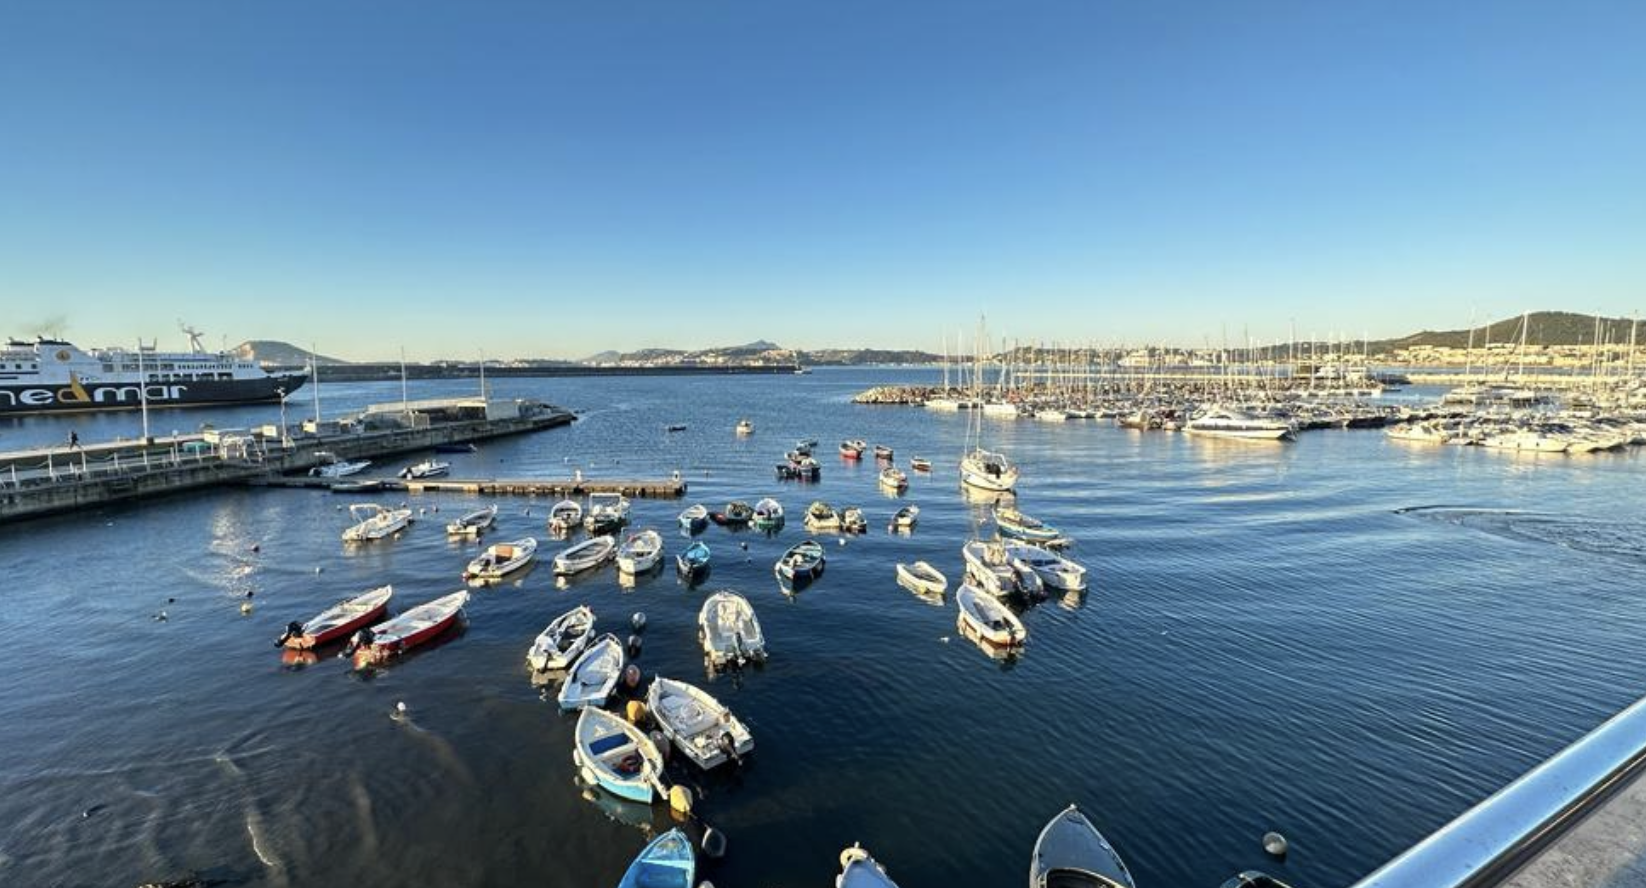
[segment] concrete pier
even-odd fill
[[[374,459],[427,450],[441,444],[464,443],[530,432],[568,424],[575,418],[569,412],[551,409],[517,417],[456,422],[410,428],[267,440],[241,439],[212,443],[199,436],[87,445],[82,448],[0,453],[0,522],[13,521],[226,484],[245,484],[307,470],[333,457],[344,459]]]
[[[367,479],[378,490],[407,492],[412,494],[450,492],[503,496],[542,496],[560,498],[577,498],[593,493],[616,493],[633,498],[680,498],[686,494],[689,485],[683,478],[675,477],[660,480],[564,479],[459,479],[441,478],[425,480]],[[247,483],[258,486],[321,489],[345,488],[354,478],[330,479],[302,476],[298,477],[268,477],[253,479]]]

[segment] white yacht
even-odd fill
[[[1213,407],[1190,419],[1184,426],[1184,431],[1193,435],[1254,440],[1290,440],[1296,438],[1292,424],[1278,420],[1256,417],[1242,411],[1225,407]]]

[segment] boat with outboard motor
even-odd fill
[[[526,537],[511,542],[494,544],[470,561],[461,577],[469,581],[493,582],[501,580],[508,575],[525,567],[535,556],[539,541],[531,537]]]
[[[763,498],[755,504],[751,520],[751,525],[758,529],[767,530],[774,530],[779,528],[784,524],[785,516],[782,505],[773,498]]]
[[[548,528],[550,532],[558,536],[563,536],[571,533],[581,525],[584,515],[583,506],[576,500],[567,499],[558,502],[551,507],[548,522]]]
[[[714,697],[692,684],[656,676],[646,694],[646,706],[665,737],[698,767],[708,770],[730,761],[736,762],[753,751],[752,736],[745,725]]]
[[[446,524],[446,534],[453,536],[478,536],[495,525],[495,521],[499,508],[494,504],[467,513]]]
[[[707,527],[708,520],[708,509],[701,504],[693,504],[680,512],[677,520],[681,529],[689,534],[697,534]]]
[[[719,666],[731,663],[740,664],[746,660],[763,661],[767,656],[763,632],[752,607],[744,597],[730,590],[724,590],[711,595],[704,601],[699,614],[700,640],[706,655],[712,666]]]
[[[693,542],[676,556],[677,573],[689,584],[697,582],[710,569],[711,551],[707,543],[700,540]]]
[[[364,542],[382,539],[405,529],[411,522],[412,511],[408,508],[391,509],[374,503],[357,503],[349,506],[350,517],[355,523],[341,533],[344,542]]]
[[[308,650],[345,637],[363,627],[381,619],[393,594],[392,585],[385,585],[339,602],[303,623],[294,621],[288,624],[285,631],[276,641],[277,646],[300,650]]]
[[[356,668],[379,665],[433,639],[455,625],[469,599],[469,593],[464,589],[413,608],[394,618],[357,631],[351,638],[345,654],[352,657]]]
[[[643,573],[655,567],[660,561],[663,549],[662,537],[657,531],[648,529],[632,535],[617,549],[615,556],[619,572],[628,575],[633,575]]]
[[[997,646],[1009,646],[1021,644],[1027,638],[1027,631],[1017,615],[995,598],[980,591],[970,584],[962,584],[955,597],[958,609],[957,626],[962,632]]]
[[[538,671],[554,671],[568,668],[583,653],[594,638],[596,619],[594,612],[585,604],[559,615],[537,636],[527,654],[527,661],[531,668]]]
[[[778,560],[774,566],[774,573],[779,579],[794,583],[802,583],[814,579],[822,574],[825,568],[825,557],[821,545],[812,540],[806,540],[788,549]]]
[[[599,492],[589,494],[589,501],[583,521],[584,529],[592,534],[610,534],[616,532],[629,523],[630,517],[630,501],[620,493],[612,492]]]

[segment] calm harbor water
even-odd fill
[[[987,506],[961,497],[956,469],[966,416],[849,404],[863,387],[935,377],[915,370],[823,370],[801,377],[497,380],[495,395],[536,397],[585,412],[573,427],[484,444],[478,453],[452,457],[455,476],[689,477],[694,502],[778,496],[794,518],[775,538],[711,527],[712,578],[693,592],[665,572],[624,589],[611,567],[558,588],[545,563],[518,581],[475,592],[464,629],[384,670],[357,675],[341,660],[288,664],[271,643],[284,624],[370,586],[392,581],[400,609],[453,590],[475,545],[447,541],[439,524],[482,500],[456,494],[410,498],[427,515],[400,539],[347,551],[338,540],[352,497],[298,490],[222,490],[0,528],[0,562],[7,578],[0,669],[0,883],[22,885],[122,885],[198,872],[238,885],[352,885],[408,878],[439,885],[612,885],[668,812],[583,795],[570,760],[572,724],[530,679],[522,658],[532,638],[554,615],[585,601],[614,632],[645,611],[643,670],[702,683],[750,724],[758,749],[740,773],[708,776],[671,764],[671,775],[696,789],[699,814],[728,836],[728,855],[700,872],[722,888],[827,885],[841,847],[861,840],[904,886],[1021,884],[1037,830],[1066,803],[1079,802],[1146,886],[1213,886],[1242,868],[1261,867],[1302,887],[1346,885],[1640,696],[1646,671],[1646,508],[1637,453],[1545,457],[1391,442],[1377,431],[1315,432],[1280,447],[1132,432],[1104,423],[988,422],[985,436],[1024,468],[1016,505],[1065,529],[1093,580],[1085,596],[1045,601],[1023,614],[1031,636],[1021,658],[997,662],[956,634],[954,605],[930,606],[894,584],[893,563],[925,558],[957,580],[960,542],[986,522]],[[707,679],[695,635],[695,612],[707,591],[730,587],[751,598],[772,653],[765,667]],[[795,597],[781,594],[770,571],[776,555],[806,535],[797,517],[813,498],[867,509],[871,533],[828,548],[827,575]],[[876,489],[874,463],[844,464],[832,452],[841,437],[862,437],[935,462],[900,499],[923,510],[912,537],[884,530],[899,502]],[[136,434],[135,415],[7,421],[0,447]],[[278,409],[157,412],[154,431],[278,421]],[[802,436],[820,440],[821,484],[776,483],[771,466]],[[544,533],[548,500],[503,500],[496,540]],[[399,397],[397,382],[324,388],[326,413]],[[677,501],[635,501],[636,527],[656,526],[678,552]],[[1262,855],[1259,836],[1280,829],[1294,849],[1283,864]],[[470,391],[473,383],[413,383],[412,398]],[[751,438],[731,434],[740,416],[756,422]]]

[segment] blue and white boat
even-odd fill
[[[626,872],[618,888],[693,888],[695,876],[695,856],[691,841],[682,830],[675,828],[654,839],[637,857]]]
[[[694,582],[699,579],[709,568],[711,553],[710,547],[704,542],[699,540],[692,543],[683,551],[677,555],[677,569],[680,575],[689,583]]]
[[[1038,838],[1032,855],[1029,881],[1031,888],[1054,888],[1065,885],[1098,886],[1102,888],[1133,888],[1134,882],[1125,864],[1104,837],[1073,804],[1047,823]]]
[[[708,512],[706,507],[701,504],[695,504],[686,508],[679,514],[678,519],[681,529],[691,534],[695,534],[705,529],[708,521]]]
[[[1057,528],[1026,515],[1012,508],[998,507],[994,510],[996,525],[1001,536],[1034,542],[1045,542],[1059,539],[1061,535]]]
[[[865,850],[857,844],[844,850],[840,856],[842,871],[836,880],[836,888],[897,888],[896,883],[891,880],[884,867],[879,863]]]
[[[663,765],[660,751],[646,735],[617,716],[598,708],[590,707],[583,710],[576,727],[573,759],[586,783],[594,784],[619,797],[649,804],[661,792],[659,780]]]

